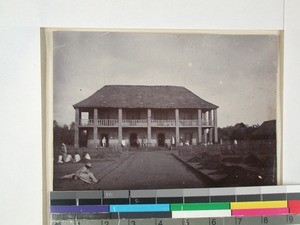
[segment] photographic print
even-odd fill
[[[238,34],[240,33],[169,32],[141,31],[128,32],[106,31],[55,30],[50,33],[53,47],[50,53],[53,63],[53,129],[53,181],[53,191],[84,190],[116,190],[188,188],[270,185],[277,184],[277,139],[276,124],[280,122],[277,113],[280,104],[277,98],[280,76],[280,39],[279,32]]]

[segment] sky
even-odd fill
[[[90,96],[105,85],[115,84],[140,85],[173,85],[185,87],[203,99],[219,106],[218,113],[218,127],[231,126],[241,122],[249,125],[260,124],[267,120],[276,119],[276,85],[278,69],[279,36],[275,35],[245,35],[168,33],[106,32],[54,31],[53,36],[53,62],[54,118],[60,125],[65,124],[69,125],[75,118],[75,111],[72,105]]]

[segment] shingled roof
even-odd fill
[[[107,85],[97,91],[89,97],[72,106],[75,108],[82,107],[94,107],[127,108],[191,108],[214,109],[219,107],[202,99],[187,89],[183,87],[179,86],[153,86],[131,85]]]

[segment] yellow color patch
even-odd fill
[[[231,202],[230,206],[232,210],[233,209],[251,209],[268,208],[286,208],[287,206],[287,201],[255,201],[251,202]]]

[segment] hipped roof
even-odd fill
[[[97,91],[89,97],[73,105],[74,108],[85,107],[92,107],[115,108],[190,108],[211,109],[215,109],[219,107],[204,100],[193,93],[184,87],[180,86],[154,86],[132,85],[107,85]]]

